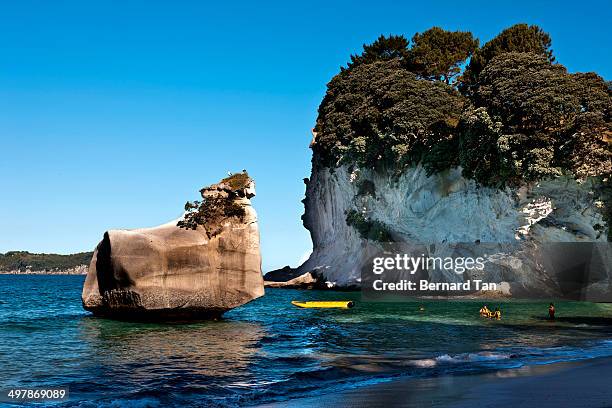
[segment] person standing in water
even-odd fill
[[[555,318],[555,308],[553,303],[550,303],[548,310],[550,320],[554,320]]]

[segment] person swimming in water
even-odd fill
[[[553,303],[551,302],[548,309],[549,317],[550,320],[554,320],[555,318],[555,307]]]
[[[491,313],[491,311],[489,310],[487,305],[484,305],[480,310],[479,312],[481,316],[485,317],[489,317]]]
[[[494,318],[498,320],[500,320],[502,316],[501,313],[501,311],[499,307],[497,307],[494,312],[492,318]]]

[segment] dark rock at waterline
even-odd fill
[[[111,230],[106,233],[94,252],[82,292],[83,307],[96,315],[131,320],[186,319],[202,319],[217,318],[226,311],[244,304],[264,294],[257,217],[249,199],[255,195],[253,182],[249,179],[245,185],[237,187],[223,182],[202,190],[203,197],[222,198],[244,210],[240,217],[233,216],[216,219],[213,234],[208,225],[198,225],[195,229],[176,226],[182,218],[157,227],[131,230]]]
[[[285,282],[298,277],[303,274],[297,271],[297,269],[292,268],[289,266],[285,266],[285,267],[278,269],[270,271],[264,274],[264,280],[270,282]]]

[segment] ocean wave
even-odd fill
[[[498,353],[486,351],[474,353],[466,353],[454,355],[454,356],[446,354],[436,357],[435,361],[442,363],[459,363],[480,362],[484,362],[504,360],[512,358],[516,358],[516,355],[510,354]]]
[[[499,353],[486,351],[456,354],[455,355],[445,354],[430,358],[411,360],[405,364],[419,369],[429,369],[438,368],[445,365],[449,366],[461,364],[494,362],[514,359],[518,357],[516,354],[506,353]]]
[[[151,408],[164,406],[158,399],[150,397],[143,397],[145,398],[123,399],[116,399],[106,402],[101,401],[94,403],[85,402],[78,405],[74,405],[75,407],[84,408]]]

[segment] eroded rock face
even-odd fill
[[[457,250],[449,246],[458,243],[468,244],[466,251],[476,242],[495,246],[495,251],[488,254],[485,270],[478,276],[430,273],[423,278],[437,281],[458,282],[471,278],[498,283],[514,297],[561,297],[599,301],[612,301],[612,251],[607,239],[608,225],[600,210],[595,186],[589,181],[579,183],[570,178],[561,177],[518,188],[502,190],[484,187],[463,177],[459,167],[430,176],[419,166],[405,170],[398,179],[393,168],[386,172],[343,166],[333,169],[317,165],[315,159],[311,178],[307,182],[304,225],[310,232],[313,243],[313,253],[306,262],[288,275],[289,279],[308,272],[328,282],[328,286],[360,287],[365,248],[380,245],[376,241],[365,240],[356,227],[347,223],[347,214],[357,214],[381,227],[393,242],[424,246],[423,253],[430,256],[446,256]],[[567,253],[563,245],[575,252],[589,251],[591,264],[566,270],[569,261],[559,262],[560,254]],[[557,251],[553,256],[545,253],[550,250]]]
[[[131,230],[108,230],[94,252],[82,293],[83,308],[98,315],[122,318],[216,318],[226,311],[264,295],[257,216],[249,201],[255,194],[253,181],[249,178],[237,185],[225,181],[202,190],[204,200],[211,197],[227,200],[231,208],[243,208],[242,216],[217,217],[208,220],[212,225],[196,225],[195,229],[178,226],[187,216],[156,227]]]

